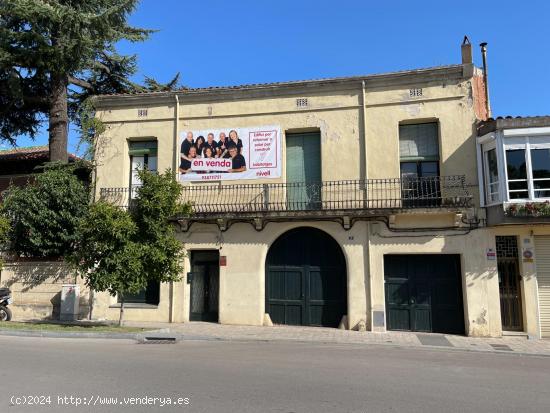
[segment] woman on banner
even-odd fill
[[[191,168],[191,159],[189,158],[189,154],[190,150],[194,145],[193,132],[188,131],[186,137],[182,142],[180,150],[180,164],[179,169],[180,173],[184,173]]]
[[[203,152],[205,143],[205,139],[204,136],[201,135],[197,137],[195,144],[197,157],[199,158],[202,157]]]
[[[228,144],[235,145],[238,151],[238,154],[241,154],[243,143],[242,145],[242,140],[239,138],[236,130],[231,130],[229,133],[229,140]]]
[[[215,157],[214,153],[215,153],[207,143],[205,146],[203,154],[203,158],[206,160],[210,160],[215,159]],[[214,171],[209,170],[205,170],[198,173],[211,173]]]

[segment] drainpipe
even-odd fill
[[[174,150],[173,161],[173,173],[177,180],[178,172],[178,149],[179,115],[179,98],[176,92],[175,96],[175,114],[174,135],[174,139],[173,146]]]
[[[366,254],[366,260],[365,271],[367,272],[368,286],[368,292],[365,297],[367,301],[365,311],[365,322],[370,324],[370,330],[374,331],[372,304],[372,281],[371,272],[370,241],[370,230],[372,226],[372,222],[368,222],[366,229],[366,251],[363,252]],[[361,83],[362,93],[362,98],[361,102],[362,106],[363,128],[363,135],[362,135],[364,155],[364,170],[360,177],[365,180],[364,189],[364,197],[365,203],[364,207],[367,208],[368,204],[368,197],[369,197],[367,181],[368,179],[368,152],[366,106],[366,83],[363,79]],[[348,324],[347,328],[351,330],[355,327],[350,322],[350,315],[348,310]]]
[[[367,139],[367,135],[366,128],[367,130],[366,109],[366,85],[365,80],[362,80],[361,87],[362,85],[362,106],[363,128],[363,135],[364,159],[365,164],[364,169],[362,176],[365,180],[368,178],[368,159],[367,152],[368,154]]]
[[[489,97],[488,72],[487,67],[487,42],[480,43],[482,57],[483,71],[483,77],[485,88],[486,109],[488,118],[492,117],[490,104]]]
[[[173,158],[173,171],[175,179],[179,178],[178,177],[178,153],[179,119],[179,98],[176,91],[175,98],[175,111],[174,130],[173,149],[174,153]],[[169,323],[174,323],[174,283],[170,281],[169,288]]]

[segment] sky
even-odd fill
[[[121,42],[117,47],[121,53],[138,55],[139,70],[134,79],[141,82],[144,75],[166,82],[179,72],[182,84],[191,87],[200,87],[361,75],[461,63],[460,46],[464,35],[468,35],[473,45],[475,65],[481,67],[480,42],[488,42],[488,66],[490,97],[494,116],[529,116],[550,114],[550,0],[496,0],[477,1],[371,0],[143,0],[129,20],[132,25],[159,30],[145,43]],[[27,138],[20,138],[18,146],[47,144],[47,133],[44,129],[34,142]],[[77,151],[78,135],[71,129],[69,150]]]

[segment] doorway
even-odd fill
[[[219,252],[216,250],[208,251],[191,251],[191,268],[190,291],[190,321],[201,321],[218,322],[219,310]]]
[[[316,228],[300,227],[286,232],[275,241],[269,250],[266,262],[266,310],[274,324],[334,327],[338,326],[342,318],[347,312],[347,274],[344,254],[336,240],[326,233]]]
[[[508,331],[523,331],[522,314],[521,289],[521,279],[519,269],[519,255],[516,236],[496,236],[497,265],[498,269],[499,288],[502,326],[503,330]]]
[[[460,256],[453,254],[401,254],[397,255],[384,255],[385,294],[387,325],[389,330],[444,333],[451,334],[464,334],[464,312],[462,296],[462,280],[460,262]]]

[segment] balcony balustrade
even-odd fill
[[[189,202],[193,209],[193,219],[208,218],[227,218],[277,216],[311,216],[342,214],[365,214],[388,213],[393,210],[446,208],[459,209],[471,206],[472,197],[467,191],[463,175],[417,178],[400,178],[328,181],[315,183],[296,183],[234,184],[202,183],[183,185],[182,201]],[[99,195],[102,199],[121,207],[128,207],[137,195],[137,188],[102,188]]]

